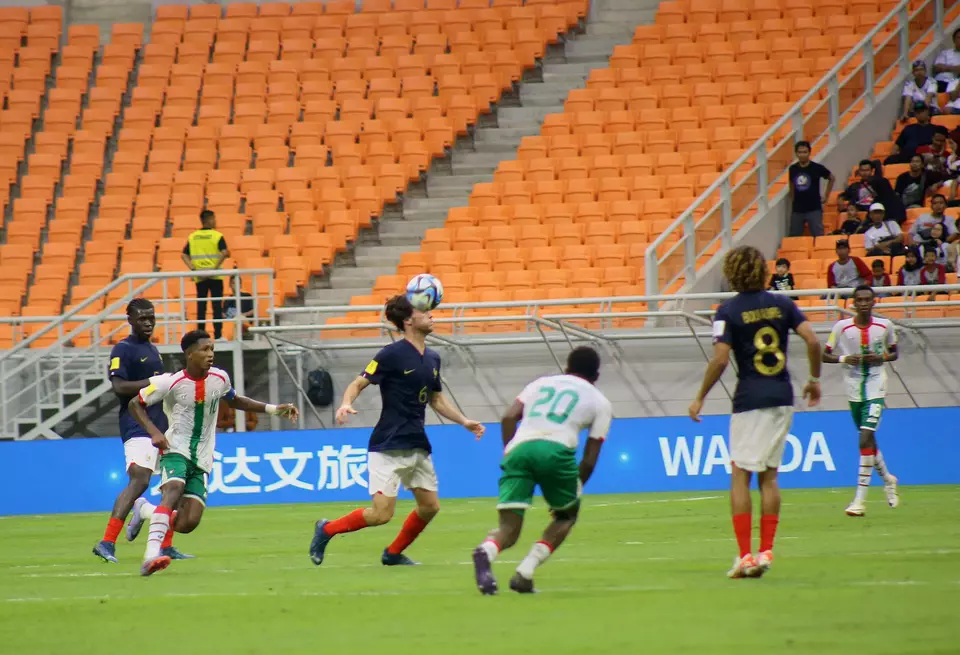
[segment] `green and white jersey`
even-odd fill
[[[572,449],[577,449],[580,431],[589,428],[588,438],[604,440],[611,426],[612,414],[611,403],[594,385],[583,379],[572,375],[554,375],[540,378],[526,386],[517,398],[524,406],[524,415],[514,437],[507,445],[504,451],[508,453],[520,443],[539,440],[555,442]]]
[[[897,344],[897,337],[894,325],[887,319],[873,317],[869,326],[861,327],[856,325],[853,318],[841,320],[834,325],[826,346],[826,352],[839,356],[875,354],[879,355],[896,352]],[[885,364],[870,366],[866,364],[854,365],[844,364],[848,398],[852,402],[862,402],[875,399],[883,399],[886,394],[887,373]]]
[[[203,378],[195,379],[189,376],[185,370],[151,377],[150,384],[139,392],[140,402],[147,407],[162,401],[164,411],[170,423],[165,435],[171,448],[165,453],[176,453],[182,455],[202,470],[209,473],[213,464],[215,444],[215,432],[220,399],[230,400],[236,396],[228,374],[224,371],[212,366]]]

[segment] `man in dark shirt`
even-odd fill
[[[871,160],[865,159],[859,162],[857,172],[858,179],[844,190],[840,195],[840,211],[846,211],[846,203],[854,203],[859,211],[866,212],[873,203],[878,202],[884,205],[887,211],[887,218],[902,223],[906,217],[905,209],[899,197],[884,176],[878,174]]]
[[[717,311],[713,325],[714,355],[707,367],[701,389],[689,408],[690,417],[699,422],[704,399],[726,369],[731,350],[737,361],[737,385],[733,400],[733,414],[730,421],[731,499],[734,529],[740,552],[728,574],[730,578],[761,577],[770,567],[773,560],[772,548],[779,519],[780,499],[777,474],[792,421],[793,389],[787,365],[787,343],[790,330],[796,331],[806,343],[811,376],[803,389],[811,407],[820,401],[820,343],[805,316],[789,298],[764,291],[767,270],[764,256],[754,247],[742,246],[730,251],[724,260],[724,274],[737,295],[723,303]],[[758,473],[762,507],[760,547],[756,557],[752,554],[751,543],[752,506],[749,487],[752,473]]]
[[[824,235],[823,218],[823,197],[829,197],[835,182],[835,177],[825,166],[810,160],[811,148],[808,141],[799,141],[794,148],[798,161],[789,167],[789,192],[791,200],[791,216],[789,236],[803,236],[804,224],[809,225],[811,236],[818,237]],[[827,180],[825,191],[821,197],[821,180]]]
[[[914,154],[910,159],[909,170],[902,173],[896,179],[894,190],[901,200],[905,208],[915,208],[924,206],[927,193],[934,187],[944,181],[945,175],[926,169],[924,165],[924,157],[920,154]]]
[[[357,414],[351,405],[369,384],[380,385],[382,403],[381,416],[371,435],[368,448],[369,491],[373,497],[372,507],[357,509],[337,520],[318,520],[310,547],[310,558],[316,566],[322,563],[327,545],[333,536],[387,523],[393,518],[400,483],[414,494],[417,506],[406,519],[398,536],[382,553],[381,563],[388,566],[416,564],[402,552],[412,543],[439,511],[436,475],[431,456],[431,447],[425,431],[425,413],[427,403],[440,415],[462,426],[480,438],[484,432],[484,425],[465,417],[442,393],[439,355],[425,346],[425,337],[433,331],[433,320],[430,313],[415,309],[406,296],[394,296],[385,305],[385,317],[403,334],[403,338],[381,349],[364,370],[345,390],[342,403],[336,414],[337,423],[344,424],[351,414]]]
[[[128,412],[128,402],[143,388],[149,385],[149,378],[163,373],[163,363],[158,350],[150,341],[156,322],[154,306],[148,299],[136,298],[127,305],[128,321],[132,329],[130,335],[115,345],[111,352],[108,374],[114,391],[120,401],[119,414],[120,431],[124,446],[128,484],[116,499],[103,539],[94,547],[93,553],[105,561],[116,563],[115,543],[125,520],[135,502],[147,489],[157,463],[158,453],[146,431]],[[162,430],[166,431],[168,424],[162,405],[158,404],[148,409],[151,420]],[[164,554],[174,559],[189,558],[172,547],[172,531],[170,531],[170,543],[164,543]],[[128,540],[137,536],[128,534]]]
[[[917,121],[908,125],[903,129],[895,142],[893,153],[884,160],[884,164],[909,163],[910,159],[919,147],[929,145],[933,142],[933,135],[937,132],[948,133],[945,127],[931,124],[931,114],[930,109],[924,102],[919,102],[914,105],[914,114]]]

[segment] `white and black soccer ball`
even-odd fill
[[[406,289],[406,296],[414,308],[423,311],[428,311],[432,310],[438,306],[442,300],[443,296],[443,286],[439,279],[432,275],[428,274],[419,274],[412,278],[408,283]]]

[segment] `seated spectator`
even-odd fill
[[[908,163],[919,147],[932,144],[934,133],[939,132],[947,133],[946,128],[932,124],[930,107],[925,103],[916,103],[913,108],[916,122],[905,126],[895,141],[892,154],[885,160],[883,164]]]
[[[772,276],[769,285],[769,290],[788,291],[795,289],[795,282],[792,273],[790,273],[790,261],[785,258],[781,258],[776,261],[776,271]]]
[[[897,277],[897,286],[914,286],[920,284],[920,277],[923,266],[920,260],[918,251],[916,247],[908,247],[905,253],[905,261],[898,272]]]
[[[838,235],[846,235],[848,236],[860,233],[866,228],[867,221],[861,217],[858,211],[857,205],[853,203],[848,203],[845,211],[841,216],[841,224],[839,228],[831,234]]]
[[[930,200],[931,211],[918,217],[907,236],[907,242],[913,244],[920,244],[930,239],[931,228],[938,225],[942,227],[941,238],[945,243],[946,263],[948,269],[952,272],[956,270],[958,255],[960,255],[960,229],[958,225],[959,220],[953,220],[944,214],[947,204],[945,197],[941,194],[935,194]]]
[[[938,85],[938,93],[946,92],[950,83],[960,78],[960,29],[954,31],[952,38],[954,47],[940,52],[934,61],[933,72]]]
[[[854,288],[866,282],[871,277],[871,272],[862,259],[850,256],[849,242],[845,240],[838,240],[835,246],[837,260],[829,265],[827,273],[829,288]]]
[[[818,162],[811,161],[810,156],[811,149],[809,142],[799,141],[794,148],[798,161],[789,167],[789,193],[791,205],[791,215],[789,236],[802,236],[805,225],[809,226],[810,234],[815,237],[822,236],[824,232],[823,223],[823,198],[829,197],[836,180],[832,172]],[[825,190],[820,187],[823,180],[827,182]]]
[[[928,76],[926,63],[922,60],[917,60],[912,63],[912,77],[908,78],[904,85],[902,93],[902,115],[904,120],[913,115],[913,106],[918,103],[925,103],[931,107],[931,111],[935,114],[940,113],[937,104],[937,95],[938,91],[937,82]]]
[[[923,265],[920,271],[920,285],[937,285],[946,283],[946,270],[944,266],[937,263],[937,255],[935,251],[931,249],[924,252],[923,259]]]
[[[845,211],[848,203],[854,203],[858,211],[866,212],[873,203],[879,202],[887,208],[887,217],[900,223],[906,219],[906,211],[899,196],[887,180],[876,169],[873,161],[865,159],[859,162],[857,173],[858,179],[850,185],[839,195],[839,211]]]
[[[945,179],[942,174],[930,172],[925,169],[923,154],[915,154],[910,158],[909,169],[897,177],[894,189],[896,194],[900,197],[902,203],[905,208],[915,208],[924,206],[926,197],[934,187],[939,185]]]
[[[903,254],[904,250],[903,242],[904,236],[898,224],[894,221],[886,221],[884,205],[875,202],[869,209],[868,217],[871,223],[864,233],[864,244],[868,255],[874,256],[887,255],[898,255]]]
[[[924,168],[929,173],[941,175],[944,179],[950,177],[947,165],[949,158],[952,153],[948,146],[948,139],[945,132],[939,131],[933,134],[933,139],[930,145],[919,147],[916,152],[923,156]]]
[[[881,287],[892,286],[890,275],[885,272],[885,265],[883,259],[876,259],[871,264],[872,278],[868,283],[872,287]],[[875,293],[877,297],[885,297],[890,295],[887,293]]]
[[[919,244],[920,251],[925,258],[927,251],[933,251],[936,255],[936,263],[942,265],[946,268],[951,268],[948,264],[948,247],[944,237],[944,227],[942,223],[932,225],[929,231],[929,238]]]

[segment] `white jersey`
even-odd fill
[[[169,422],[169,427],[165,434],[171,449],[165,452],[181,454],[202,470],[209,473],[213,465],[216,425],[220,400],[224,398],[230,400],[236,396],[228,374],[219,368],[211,367],[205,377],[200,379],[191,378],[185,370],[151,377],[150,384],[139,392],[140,402],[147,406],[163,401],[163,408]]]
[[[571,374],[542,377],[527,385],[517,398],[524,406],[524,415],[514,437],[507,445],[505,452],[509,452],[520,443],[538,440],[557,442],[571,449],[577,449],[580,431],[589,427],[588,438],[604,440],[611,426],[612,410],[610,401],[592,383]]]
[[[869,326],[861,328],[854,323],[854,317],[839,321],[834,325],[826,346],[826,352],[839,356],[848,355],[883,354],[896,351],[897,339],[894,325],[887,319],[873,317]],[[857,365],[844,364],[848,398],[852,403],[885,398],[887,376],[885,364],[869,366],[865,364]]]

